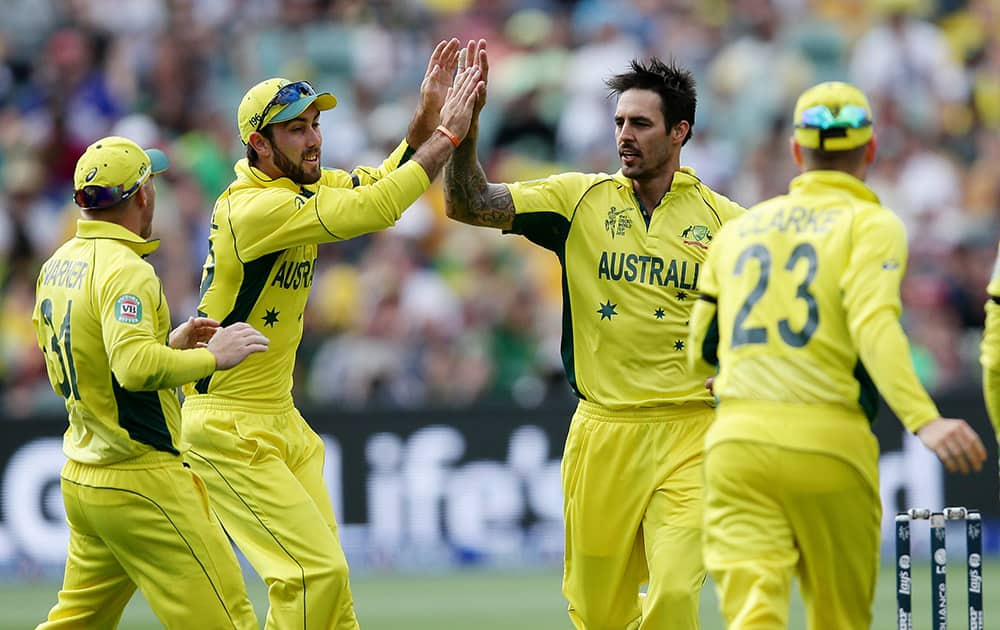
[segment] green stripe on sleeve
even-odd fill
[[[717,312],[713,317],[705,333],[705,337],[702,346],[701,353],[704,360],[711,365],[718,366],[719,362],[718,355],[718,347],[720,341]]]
[[[853,375],[859,383],[859,395],[858,402],[869,421],[874,421],[878,410],[879,396],[878,391],[874,383],[860,359],[856,363]]]
[[[243,278],[232,310],[219,324],[224,327],[234,323],[247,321],[251,312],[261,295],[276,262],[283,252],[278,250],[253,261],[243,264]],[[207,393],[211,380],[212,374],[196,381],[195,390],[202,394]],[[206,286],[203,290],[207,290]]]
[[[112,389],[117,405],[119,426],[126,430],[132,440],[151,446],[157,450],[174,454],[178,454],[166,422],[158,391],[130,391],[123,388],[112,373]]]
[[[556,253],[565,268],[564,251],[570,227],[570,221],[564,215],[554,212],[531,212],[516,214],[509,232],[523,235],[531,241]]]

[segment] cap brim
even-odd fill
[[[825,151],[842,151],[854,149],[869,143],[873,136],[873,129],[871,125],[858,128],[848,128],[843,130],[844,134],[838,137],[824,137],[820,129],[797,127],[794,131],[794,138],[799,145],[808,149],[821,149]]]
[[[277,123],[287,121],[297,117],[311,105],[315,103],[318,110],[323,111],[331,109],[335,107],[337,103],[336,98],[330,93],[325,92],[302,98],[286,106],[282,110],[269,120],[267,124]]]
[[[151,162],[151,171],[155,174],[165,171],[169,165],[169,160],[165,153],[158,149],[152,148],[144,149]]]

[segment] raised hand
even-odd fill
[[[269,339],[245,322],[239,322],[223,328],[218,328],[206,345],[207,349],[216,357],[216,370],[227,370],[239,364],[251,354],[267,350],[269,343]]]
[[[469,131],[478,93],[486,86],[479,80],[480,72],[479,66],[470,66],[456,75],[453,85],[448,88],[440,114],[441,124],[434,129],[440,132],[438,141],[428,140],[414,153],[412,160],[423,168],[429,179],[433,180],[453,154],[461,151],[463,139]]]
[[[205,317],[190,317],[169,334],[168,344],[171,348],[180,349],[188,349],[204,347],[212,337],[219,326],[219,322],[213,319]]]
[[[473,120],[476,120],[480,112],[486,103],[486,87],[488,80],[489,66],[485,39],[470,40],[459,54],[457,71],[461,73],[467,66],[472,65],[479,67],[480,71],[480,79],[483,84],[477,97],[477,101],[473,114]]]
[[[481,71],[478,65],[472,65],[457,74],[453,85],[449,89],[443,106],[441,110],[441,124],[448,129],[460,139],[466,135],[470,128],[475,107],[480,93],[485,94],[485,83],[480,80]]]
[[[446,210],[448,217],[468,224],[508,229],[512,226],[515,214],[513,199],[506,184],[490,184],[478,159],[477,141],[478,137],[478,116],[486,102],[486,85],[489,67],[485,40],[470,40],[460,53],[459,72],[456,76],[454,88],[459,89],[469,78],[463,66],[468,65],[468,70],[477,70],[474,99],[469,124],[445,169],[445,188]]]
[[[458,62],[458,55],[461,45],[458,39],[453,38],[449,40],[443,40],[437,44],[429,60],[426,72],[420,88],[420,102],[408,129],[406,140],[411,147],[417,148],[429,137],[440,122],[440,111],[447,96]]]
[[[967,474],[971,471],[979,471],[987,455],[985,447],[977,434],[964,420],[938,417],[919,429],[917,435],[924,445],[933,450],[949,472]]]

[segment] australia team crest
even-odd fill
[[[698,247],[707,250],[709,245],[713,238],[711,231],[706,225],[690,225],[682,231],[681,236],[683,240],[684,244]]]

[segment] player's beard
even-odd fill
[[[273,158],[274,164],[283,174],[297,184],[304,185],[313,184],[320,180],[321,174],[321,169],[317,166],[315,172],[307,172],[303,167],[301,162],[297,164],[287,156],[276,146],[274,146]]]
[[[636,164],[626,166],[622,161],[622,173],[628,178],[639,181],[651,180],[661,176],[667,167],[670,156],[658,148],[648,147],[643,147],[639,152],[639,157]],[[634,151],[638,148],[634,145],[630,145]]]

